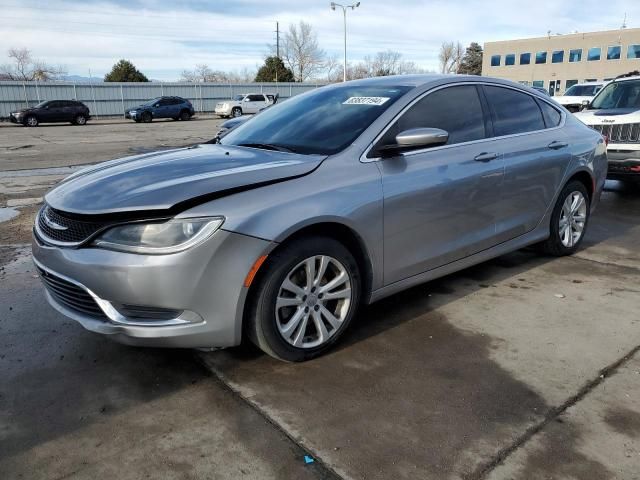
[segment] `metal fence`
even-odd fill
[[[22,108],[34,106],[43,100],[77,100],[87,104],[93,116],[113,116],[122,115],[126,109],[136,106],[143,102],[159,96],[179,96],[190,100],[197,112],[213,112],[216,103],[223,99],[228,99],[239,93],[262,93],[279,94],[280,98],[287,98],[321,86],[320,84],[300,83],[249,83],[239,84],[201,83],[168,83],[160,82],[138,83],[81,83],[59,82],[28,82],[0,81],[0,118],[8,117],[10,112]]]

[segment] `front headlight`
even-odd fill
[[[224,221],[223,217],[208,217],[208,218],[174,219],[162,222],[144,222],[119,225],[108,229],[93,242],[94,246],[113,250],[145,254],[168,254],[183,251],[205,240],[218,230]]]

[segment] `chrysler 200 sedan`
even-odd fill
[[[230,132],[221,142],[141,155],[106,162],[74,174],[49,192],[34,224],[33,255],[52,307],[89,329],[130,345],[206,348],[234,346],[247,337],[269,355],[288,361],[304,361],[327,351],[346,330],[360,307],[409,287],[532,244],[551,255],[568,255],[579,247],[602,190],[607,168],[604,138],[534,90],[505,80],[463,76],[401,76],[369,79],[328,86],[295,97],[269,109]]]

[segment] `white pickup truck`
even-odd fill
[[[257,93],[237,94],[233,99],[218,103],[215,108],[215,114],[221,117],[238,117],[244,114],[254,114],[277,102],[277,95]]]

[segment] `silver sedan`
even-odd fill
[[[324,87],[272,107],[228,133],[221,142],[113,160],[74,174],[47,194],[34,228],[33,254],[52,306],[88,329],[132,345],[204,348],[234,346],[245,336],[270,355],[288,361],[304,361],[326,352],[346,330],[360,307],[407,288],[536,243],[546,254],[567,255],[578,250],[603,187],[607,169],[606,148],[602,136],[572,117],[566,110],[532,89],[503,80],[470,76],[398,76],[363,80]]]

